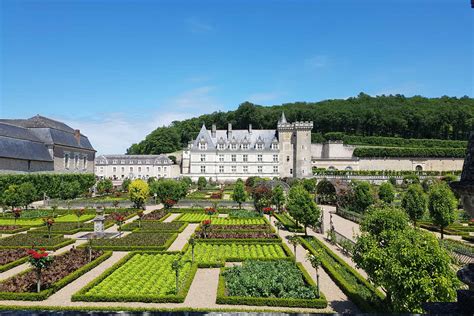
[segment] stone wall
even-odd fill
[[[93,151],[76,148],[67,147],[65,146],[55,145],[53,150],[54,158],[54,170],[67,173],[71,172],[72,173],[94,173],[95,169],[94,167],[95,163],[95,152]],[[70,161],[69,164],[69,168],[66,168],[65,163],[65,153],[69,153],[69,157]],[[74,161],[76,153],[79,157],[78,165],[76,169]],[[85,156],[87,156],[87,161],[84,169],[84,165],[83,158]]]

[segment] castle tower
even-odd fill
[[[313,122],[300,122],[288,123],[283,112],[277,124],[278,135],[280,146],[280,177],[292,177],[303,178],[312,176],[311,157],[311,131],[313,126]]]

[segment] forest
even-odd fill
[[[218,129],[226,129],[228,122],[232,123],[234,129],[246,129],[250,123],[254,129],[276,129],[276,124],[283,110],[289,122],[297,121],[314,121],[313,135],[322,135],[333,132],[340,132],[346,135],[395,137],[413,139],[467,140],[471,130],[474,130],[474,99],[466,96],[461,98],[444,96],[437,98],[428,98],[420,96],[406,97],[402,95],[376,96],[374,97],[361,92],[357,97],[353,97],[346,99],[334,99],[317,102],[297,102],[271,106],[261,106],[246,102],[242,103],[235,111],[221,112],[216,112],[185,120],[172,122],[169,126],[159,127],[154,130],[143,140],[137,144],[132,144],[127,150],[127,154],[153,154],[170,153],[184,148],[197,134],[203,122],[209,129],[214,122]]]

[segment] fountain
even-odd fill
[[[88,233],[84,235],[79,237],[79,239],[92,239],[109,238],[113,238],[119,235],[119,233],[115,232],[105,232],[105,220],[104,211],[101,207],[97,207],[96,210],[96,216],[92,221],[94,224],[94,230],[92,233]]]

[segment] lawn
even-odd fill
[[[189,261],[182,260],[182,268],[180,269],[179,284],[179,290],[176,294],[175,273],[172,268],[172,262],[180,257],[176,254],[154,253],[150,253],[138,254],[134,253],[129,255],[73,296],[73,300],[92,301],[161,302],[183,302],[186,295],[196,270]]]
[[[55,222],[57,223],[66,222],[77,222],[78,220],[77,216],[73,214],[70,214],[66,215],[55,218]],[[79,219],[80,222],[83,222],[91,220],[97,216],[94,214],[83,214]]]

